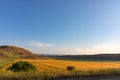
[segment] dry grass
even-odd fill
[[[61,71],[59,72],[64,71],[66,71],[66,68],[69,66],[74,66],[76,70],[83,70],[84,71],[93,70],[108,69],[112,69],[110,68],[115,69],[116,69],[120,68],[120,62],[98,62],[84,61],[73,61],[59,60],[21,60],[23,61],[27,61],[33,63],[33,66],[34,64],[39,72],[47,71],[51,72],[49,71]],[[4,71],[5,71],[7,67],[11,65],[10,63],[9,65],[8,65],[2,69],[4,69]],[[20,60],[16,60],[12,63],[19,61],[22,61]]]
[[[57,69],[61,70],[65,70],[67,66],[73,66],[77,69],[75,70],[92,70],[90,69],[94,70],[103,69],[116,68],[120,68],[120,62],[97,62],[83,61],[72,61],[58,60],[26,60],[24,61],[28,61],[34,64],[38,69],[40,72],[43,68],[43,70],[46,69],[55,69],[59,70]]]
[[[68,76],[66,77],[76,76],[95,75],[104,75],[115,74],[113,75],[118,74],[120,74],[120,62],[98,62],[82,61],[75,61],[59,60],[16,60],[12,63],[19,61],[27,61],[33,63],[33,65],[35,65],[38,71],[37,74],[36,74],[32,73],[32,75],[30,74],[31,76],[30,77],[32,77],[33,74],[34,74],[35,77],[36,75],[40,77],[40,78],[44,80],[44,78],[49,78],[53,77],[52,78],[64,77]],[[65,69],[69,66],[73,66],[75,67],[75,71],[74,72],[70,72]],[[6,71],[6,68],[12,64],[10,64],[6,66],[1,70],[5,73],[4,77],[5,75],[6,77],[6,72],[9,76],[9,72],[11,75],[11,72]],[[12,74],[14,74],[13,72]]]

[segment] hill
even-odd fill
[[[0,58],[19,58],[32,59],[39,59],[39,56],[35,54],[34,54],[31,52],[23,48],[18,47],[14,46],[13,46],[3,45],[5,46],[0,46]]]
[[[50,55],[46,56],[49,57],[57,59],[60,59],[67,60],[65,59],[70,60],[83,60],[87,61],[85,60],[90,61],[120,61],[120,54],[97,54],[95,55],[52,55],[48,56]]]

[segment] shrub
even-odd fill
[[[68,71],[74,71],[75,69],[75,67],[73,66],[69,66],[65,69]]]
[[[14,72],[24,72],[35,71],[36,70],[35,66],[34,66],[30,63],[26,61],[18,61],[20,62],[13,63],[12,66],[8,67],[8,70],[10,70]]]

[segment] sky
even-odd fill
[[[120,0],[0,0],[0,45],[12,45],[22,47],[27,49],[35,53],[44,54],[55,54],[64,55],[62,54],[73,55],[93,54],[112,53],[120,53]]]

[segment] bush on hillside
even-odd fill
[[[8,70],[10,70],[14,72],[24,72],[35,71],[36,69],[34,65],[33,67],[33,64],[26,61],[18,61],[20,62],[13,63],[12,66],[8,67]]]

